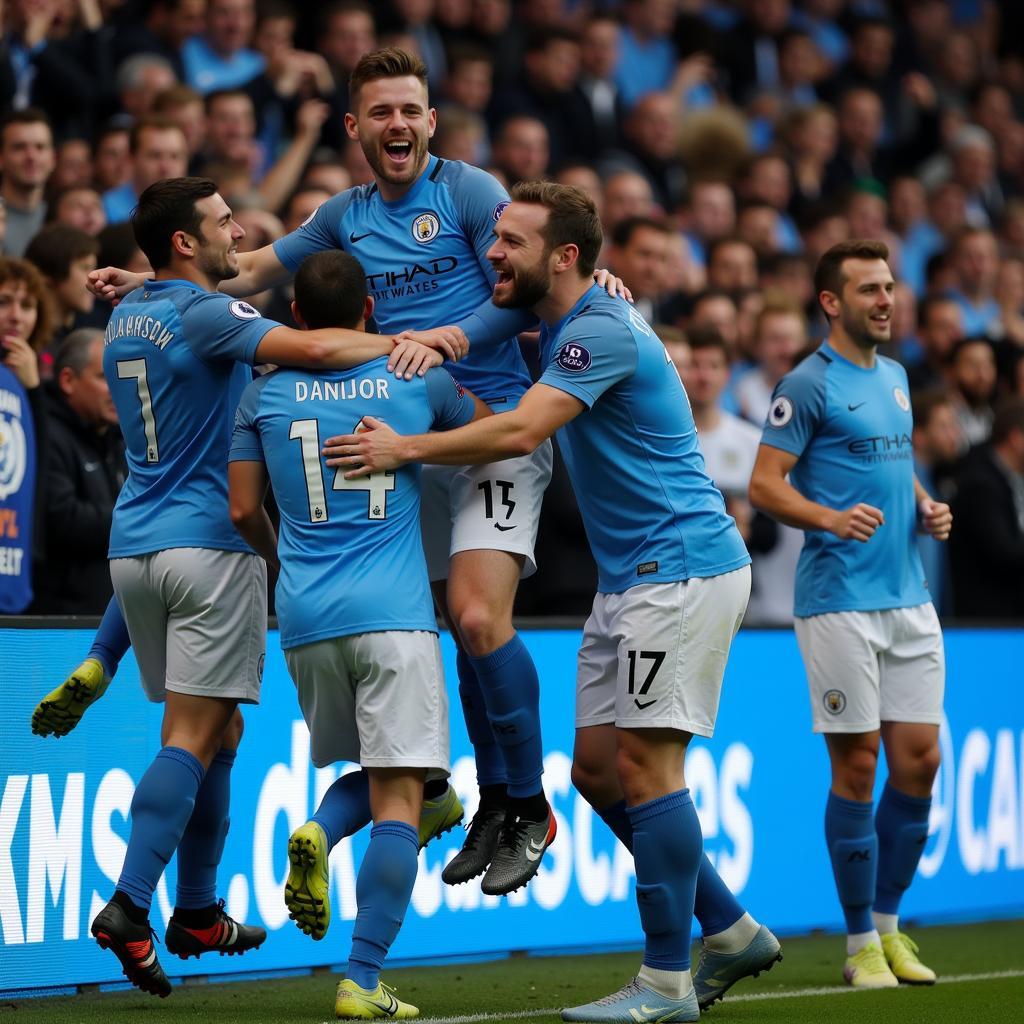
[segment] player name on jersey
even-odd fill
[[[367,399],[390,399],[389,380],[382,378],[363,378],[335,381],[314,379],[310,382],[301,380],[295,382],[295,402],[313,401],[344,401],[358,398]]]
[[[113,341],[119,338],[128,336],[141,338],[150,341],[162,350],[174,339],[174,334],[165,328],[161,320],[145,315],[129,315],[120,317],[112,317],[105,332],[104,342],[107,346]]]

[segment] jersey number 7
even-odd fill
[[[302,459],[308,499],[310,522],[316,524],[329,522],[329,517],[322,471],[318,422],[315,418],[291,422],[288,438],[300,441]],[[343,467],[335,470],[331,490],[338,491],[344,490],[368,492],[368,520],[385,520],[387,515],[387,494],[396,488],[395,476],[387,471],[356,479],[345,479]],[[357,425],[356,432],[361,430]]]

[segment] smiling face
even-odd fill
[[[216,282],[233,279],[239,272],[237,253],[238,244],[245,236],[245,231],[233,218],[231,210],[218,192],[196,202],[196,209],[202,217],[198,245],[195,250],[196,267],[209,278]]]
[[[429,107],[426,87],[414,75],[379,79],[365,83],[353,99],[357,102],[357,112],[347,114],[345,120],[347,134],[358,141],[377,180],[399,188],[407,187],[415,181],[426,165],[428,158],[428,145],[436,126],[436,112]]]
[[[552,252],[542,235],[549,215],[545,208],[537,204],[512,203],[502,214],[494,229],[496,238],[486,256],[498,275],[491,301],[500,308],[530,308],[548,295],[552,285],[551,260]]]
[[[891,339],[895,283],[887,262],[882,259],[860,259],[852,258],[844,261],[840,269],[844,279],[840,296],[830,292],[821,293],[830,299],[825,307],[830,316],[837,316],[842,329],[851,340],[861,348],[872,348]]]

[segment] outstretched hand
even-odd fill
[[[327,466],[347,468],[345,478],[352,479],[399,467],[407,461],[402,452],[404,437],[397,433],[381,420],[365,415],[354,433],[332,437],[325,440],[322,450]]]

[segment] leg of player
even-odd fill
[[[887,965],[870,910],[875,898],[878,852],[878,841],[874,827],[872,795],[880,743],[879,731],[865,733],[826,733],[826,740],[830,757],[832,781],[825,816],[825,833],[837,890],[847,926],[847,955],[843,977],[853,987],[874,988],[896,987],[899,983]]]
[[[707,857],[703,854],[697,879],[694,914],[702,927],[702,953],[692,980],[702,1010],[721,998],[732,986],[745,977],[756,977],[782,959],[779,942],[767,927],[760,924],[745,910],[719,876]],[[615,771],[616,731],[614,726],[604,725],[577,729],[572,770],[572,782],[625,847],[633,853],[633,833],[625,800]]]
[[[555,837],[555,822],[541,785],[543,765],[539,704],[539,680],[531,656],[512,625],[512,607],[525,556],[490,550],[465,550],[452,555],[448,587],[449,610],[480,685],[489,720],[503,756],[507,775],[508,809],[481,886],[486,895],[504,895],[526,884],[536,873],[543,852]]]
[[[617,768],[633,831],[637,899],[645,940],[643,963],[635,979],[616,993],[589,1004],[564,1010],[562,1016],[565,1021],[624,1022],[643,1020],[699,1021],[700,1011],[690,972],[690,935],[697,877],[702,857],[701,828],[684,779],[683,764],[689,734],[664,728],[617,729]]]
[[[399,931],[410,900],[417,873],[419,848],[417,826],[420,817],[425,770],[411,768],[366,768],[374,823],[368,847],[356,880],[357,913],[345,979],[338,984],[335,1009],[337,1018],[366,1019],[385,1017],[404,1019],[418,1016],[418,1008],[397,999],[392,989],[380,982],[380,972],[389,949]]]
[[[177,889],[175,907],[164,937],[167,951],[184,959],[213,951],[229,955],[240,954],[259,947],[266,939],[265,929],[236,922],[225,912],[223,899],[217,899],[217,873],[229,829],[230,785],[231,773],[244,729],[244,722],[240,710],[236,708],[223,737],[221,747],[210,763],[196,796],[193,811],[177,848]]]
[[[436,605],[441,611],[457,647],[456,663],[459,682],[459,694],[468,736],[473,748],[479,795],[478,803],[461,850],[443,869],[442,878],[447,885],[461,884],[481,874],[490,863],[505,816],[508,803],[507,772],[503,753],[492,728],[478,677],[469,654],[462,647],[457,628],[448,609],[446,580],[432,584]]]
[[[31,721],[32,732],[41,736],[53,735],[59,737],[67,734],[78,724],[88,707],[104,694],[120,662],[131,645],[127,628],[116,598],[111,597],[86,659],[74,669],[64,682],[41,701],[34,710]]]
[[[142,990],[164,997],[170,994],[170,985],[155,955],[148,918],[153,891],[169,860],[177,848],[191,816],[208,767],[223,744],[224,735],[236,709],[236,700],[189,695],[168,691],[166,697],[161,749],[137,785],[131,807],[131,831],[123,867],[113,897],[95,918],[90,929],[102,948],[110,948],[118,956],[127,979]]]
[[[916,943],[898,929],[900,900],[912,881],[927,838],[932,786],[940,764],[938,726],[919,723],[882,722],[882,736],[890,774],[875,814],[875,828],[878,839],[878,871],[873,916],[889,966],[898,980],[910,984],[934,984],[937,974],[918,959]]]

